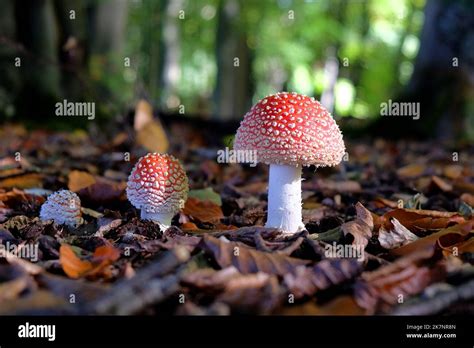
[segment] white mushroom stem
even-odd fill
[[[160,213],[152,212],[148,212],[144,209],[142,209],[141,212],[141,219],[144,220],[150,220],[160,225],[161,228],[165,229],[165,230],[171,226],[171,221],[174,215],[173,213],[167,212]]]
[[[267,221],[265,226],[271,228],[279,228],[288,233],[295,233],[303,230],[305,227],[302,221],[301,183],[302,166],[295,166],[271,164],[270,166],[268,196],[268,210]]]

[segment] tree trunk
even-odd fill
[[[165,17],[163,18],[162,35],[162,41],[160,53],[161,58],[160,67],[161,86],[160,87],[160,98],[166,109],[167,108],[175,108],[179,106],[178,102],[177,89],[181,75],[180,59],[181,55],[179,19],[179,11],[182,10],[184,5],[183,0],[167,1],[165,12]]]
[[[55,0],[54,3],[59,30],[58,54],[59,62],[63,68],[61,76],[61,83],[62,95],[67,99],[80,101],[84,99],[84,92],[85,88],[81,80],[86,71],[87,61],[85,42],[87,41],[86,34],[86,25],[87,27],[85,2],[78,0],[74,0],[66,2],[61,0]]]
[[[15,12],[17,40],[23,47],[18,53],[21,60],[20,72],[22,76],[23,86],[16,103],[19,114],[30,117],[32,113],[38,118],[50,116],[54,111],[54,104],[57,100],[60,92],[59,83],[60,74],[57,56],[57,29],[54,14],[53,4],[51,0],[15,0]],[[40,110],[47,113],[43,115],[37,115]]]
[[[127,0],[102,0],[100,1],[96,1],[91,11],[91,21],[89,31],[89,36],[91,53],[100,55],[120,52],[122,46],[127,16]]]
[[[20,86],[20,77],[19,68],[15,67],[15,58],[18,54],[14,47],[11,46],[16,34],[14,16],[14,0],[7,0],[2,3],[2,11],[0,11],[0,73],[2,84],[0,88],[0,119],[3,119],[7,117],[13,117],[15,111],[14,106],[11,102],[14,98],[15,94],[18,93]]]
[[[214,117],[223,120],[236,119],[240,119],[250,107],[253,94],[253,89],[251,73],[252,53],[247,45],[247,39],[245,35],[239,31],[238,24],[241,4],[236,0],[221,0],[219,6],[217,36],[217,67],[218,69],[216,87],[214,93]]]
[[[414,120],[410,117],[381,117],[374,131],[383,136],[390,136],[435,137],[439,139],[458,139],[464,135],[474,138],[474,131],[470,115],[473,107],[471,100],[474,94],[474,65],[473,52],[467,44],[474,34],[474,28],[470,24],[473,20],[473,4],[462,0],[445,1],[441,0],[428,0],[425,7],[425,19],[420,39],[420,47],[411,79],[407,87],[397,99],[396,102],[414,102],[420,105],[420,120]]]

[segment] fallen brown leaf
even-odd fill
[[[190,222],[186,222],[181,225],[181,229],[184,231],[192,231],[200,229],[194,223]]]
[[[325,290],[333,286],[335,286],[352,279],[360,273],[362,269],[361,264],[355,259],[326,259],[319,262],[315,265],[311,267],[299,266],[296,268],[294,273],[289,273],[284,276],[284,283],[292,294],[297,298],[300,298],[304,296],[313,295],[316,291]]]
[[[68,189],[74,192],[77,192],[84,188],[88,187],[96,183],[96,180],[94,176],[87,172],[75,170],[74,170],[69,173],[68,178]]]
[[[270,314],[281,305],[284,297],[284,291],[280,285],[276,276],[260,272],[250,274],[244,274],[230,279],[226,284],[223,292],[217,297],[217,301],[225,303],[231,307],[235,311],[239,313],[253,313]]]
[[[341,181],[335,181],[324,179],[326,180],[318,180],[318,187],[322,190],[337,193],[354,193],[361,192],[362,188],[359,182],[351,180]]]
[[[459,178],[462,174],[463,170],[463,167],[459,165],[453,165],[448,165],[443,168],[443,175],[451,179],[455,179]]]
[[[470,220],[470,221],[460,224],[449,227],[425,237],[419,239],[413,242],[399,248],[393,249],[389,253],[395,256],[403,256],[417,253],[417,251],[422,250],[428,248],[434,248],[439,238],[445,235],[452,234],[459,234],[462,236],[466,236],[470,233],[473,233],[474,224],[474,220]]]
[[[437,176],[432,176],[431,179],[433,184],[440,189],[445,192],[447,192],[452,191],[453,187],[453,185],[445,180]]]
[[[417,177],[423,174],[427,167],[423,164],[410,164],[397,170],[397,175],[402,178],[412,178]]]
[[[136,106],[134,122],[134,128],[136,132],[136,139],[137,143],[146,149],[151,152],[166,153],[169,147],[169,142],[165,132],[160,122],[155,120],[153,116],[152,106],[145,100],[140,100]]]
[[[197,288],[201,289],[217,291],[222,291],[225,287],[226,283],[232,278],[236,276],[241,274],[234,266],[230,266],[219,270],[215,270],[211,268],[204,268],[193,271],[186,274],[182,277],[182,283]]]
[[[472,207],[474,206],[474,194],[464,193],[463,193],[460,198],[463,201]]]
[[[361,279],[355,284],[355,298],[358,305],[366,309],[368,314],[380,312],[389,312],[394,305],[405,302],[408,297],[415,295],[421,292],[429,285],[435,282],[439,281],[445,277],[445,268],[440,264],[436,265],[432,265],[428,262],[436,257],[432,248],[426,248],[413,254],[408,255],[399,259],[393,263],[382,267],[372,272],[365,272],[361,275]]]
[[[431,210],[403,209],[395,209],[384,214],[378,222],[384,225],[385,229],[392,229],[393,227],[391,220],[392,218],[396,218],[400,223],[413,233],[424,232],[427,230],[437,230],[445,228],[451,224],[463,223],[465,220],[459,213],[453,212],[446,212]],[[376,228],[381,227],[376,224]]]
[[[0,180],[0,187],[5,188],[14,188],[23,189],[28,188],[43,187],[43,183],[44,175],[37,173],[28,173],[23,175],[15,176],[11,177]]]
[[[192,197],[188,197],[183,210],[183,213],[193,218],[202,222],[216,222],[224,217],[221,207],[214,203],[210,201],[203,201],[199,199]]]
[[[115,261],[120,257],[120,253],[117,249],[110,245],[104,245],[97,248],[92,257],[91,261],[80,259],[69,245],[63,244],[60,248],[60,263],[65,273],[71,278],[91,277],[100,275],[104,269]]]
[[[344,235],[351,234],[354,238],[352,245],[359,245],[364,247],[368,244],[368,240],[372,237],[372,233],[374,226],[373,217],[370,211],[368,211],[359,201],[356,205],[356,211],[357,215],[355,220],[344,223],[341,227]]]
[[[205,234],[199,246],[208,253],[221,268],[225,268],[233,265],[242,273],[254,273],[261,272],[283,276],[294,271],[297,266],[309,264],[309,261],[286,256],[284,255],[258,251],[250,248],[244,244],[239,242],[228,242]]]
[[[395,218],[392,218],[391,222],[394,228],[389,231],[387,231],[384,226],[381,226],[378,235],[378,239],[382,247],[386,249],[394,249],[412,242],[418,239],[416,235],[412,233]]]

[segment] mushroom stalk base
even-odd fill
[[[302,166],[294,166],[271,164],[270,166],[268,196],[268,210],[267,221],[265,227],[274,228],[278,228],[287,233],[295,233],[305,229],[302,219],[301,186],[301,180]]]
[[[150,220],[154,222],[155,223],[159,224],[160,228],[161,228],[165,230],[171,226],[171,221],[174,215],[174,214],[168,212],[166,213],[160,213],[146,212],[145,210],[141,210],[141,219],[144,220]]]

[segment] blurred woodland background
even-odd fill
[[[79,127],[89,125],[87,119],[58,119],[54,114],[54,103],[64,100],[96,102],[97,124],[105,124],[112,118],[127,114],[141,97],[149,100],[161,115],[208,119],[219,122],[237,122],[255,101],[269,94],[285,90],[314,96],[331,109],[346,131],[358,131],[373,135],[422,136],[439,138],[474,139],[474,1],[463,0],[171,0],[3,0],[0,15],[0,120],[55,127]],[[409,117],[380,117],[380,104],[391,100],[420,102],[422,116],[416,121]]]

